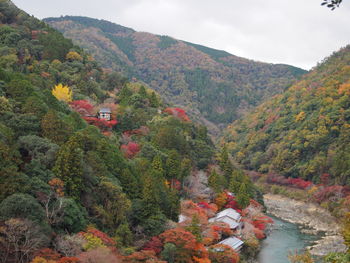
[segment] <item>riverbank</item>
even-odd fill
[[[317,256],[324,256],[331,252],[344,252],[347,247],[343,244],[344,240],[340,234],[340,226],[334,217],[326,210],[314,204],[295,200],[278,195],[266,194],[264,197],[264,201],[267,208],[267,212],[275,216],[291,223],[298,224],[303,232],[316,235],[321,233],[323,237],[315,242],[316,244],[308,248],[311,254]]]

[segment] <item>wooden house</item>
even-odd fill
[[[98,114],[98,118],[101,119],[108,121],[112,120],[111,119],[111,112],[110,108],[101,108]]]

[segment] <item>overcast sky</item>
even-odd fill
[[[108,20],[136,30],[171,36],[175,38],[208,46],[213,48],[225,50],[235,55],[266,62],[277,63],[285,63],[309,69],[334,51],[350,43],[350,0],[344,0],[340,8],[333,11],[319,5],[323,0],[12,0],[16,5],[38,18],[53,17],[64,15],[79,15]]]

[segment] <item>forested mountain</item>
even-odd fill
[[[334,184],[350,185],[350,46],[346,46],[326,59],[308,74],[281,95],[277,95],[267,102],[262,104],[244,119],[234,122],[226,131],[223,140],[228,143],[229,148],[236,160],[248,169],[256,170],[264,173],[272,172],[289,177],[299,177],[319,183],[325,178]]]
[[[137,32],[131,29],[105,21],[82,17],[75,17],[68,16],[57,18],[48,18],[44,20],[76,43],[85,48],[94,55],[96,59],[102,63],[103,67],[119,71],[143,81],[160,93],[167,101],[184,108],[189,112],[191,116],[202,117],[216,124],[227,124],[238,118],[243,112],[267,98],[283,91],[295,80],[306,71],[287,65],[277,65],[257,62],[232,55],[226,52],[182,41],[166,36],[161,36],[143,32]]]
[[[168,107],[156,92],[141,83],[130,81],[118,73],[105,73],[92,57],[50,26],[20,10],[10,0],[0,0],[0,263],[95,263],[190,262],[221,262],[223,257],[228,262],[236,263],[241,259],[253,258],[259,250],[259,239],[265,238],[264,227],[272,222],[263,213],[263,206],[253,199],[261,200],[261,194],[244,173],[231,165],[226,149],[215,159],[215,149],[205,127],[193,122],[182,108]],[[234,208],[242,214],[247,229],[239,234],[246,243],[240,253],[231,247],[218,244],[221,240],[236,234],[227,223],[207,220],[224,208]],[[237,190],[236,197],[226,191],[228,183],[230,191]],[[185,220],[178,222],[180,212],[185,216]]]

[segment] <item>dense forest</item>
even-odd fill
[[[288,177],[298,177],[320,184],[321,176],[327,173],[331,182],[342,185],[350,185],[350,83],[350,46],[347,46],[326,59],[301,80],[295,84],[284,93],[276,96],[269,101],[261,105],[243,119],[235,122],[229,126],[224,136],[224,140],[228,143],[231,152],[236,160],[246,168],[262,172],[273,172]]]
[[[203,121],[208,120],[217,125],[222,124],[226,125],[239,117],[248,109],[273,95],[281,92],[306,71],[287,65],[277,65],[257,62],[232,55],[226,52],[174,39],[167,36],[160,36],[142,32],[136,32],[131,29],[105,21],[83,17],[75,17],[68,16],[57,18],[48,18],[44,20],[76,43],[85,48],[95,56],[96,60],[101,62],[103,67],[124,72],[128,77],[134,77],[143,81],[162,95],[166,100],[187,110],[192,118],[195,117]],[[210,130],[214,130],[215,126],[210,125]]]
[[[69,40],[59,31],[19,9],[9,0],[0,0],[0,262],[7,263],[212,263],[247,263],[253,261],[273,221],[264,212],[262,190],[273,186],[292,186],[293,192],[319,203],[343,219],[345,244],[350,247],[350,191],[349,187],[350,155],[350,122],[349,107],[350,87],[349,46],[334,54],[282,94],[263,104],[245,119],[234,122],[225,132],[222,149],[216,148],[208,135],[207,127],[199,124],[193,116],[203,116],[219,125],[234,120],[245,110],[273,94],[280,93],[305,71],[290,66],[259,63],[236,57],[224,52],[162,36],[142,33],[104,21],[78,17],[67,17],[46,20],[76,40]],[[225,210],[233,211],[240,218],[235,229],[226,221],[216,221],[216,216]],[[348,262],[350,254],[333,253],[324,262]],[[221,242],[231,238],[242,243],[240,250]],[[262,173],[246,173],[239,166]],[[98,60],[107,62],[101,66]]]
[[[225,149],[218,156],[205,127],[191,121],[185,110],[167,106],[157,93],[141,83],[130,81],[118,73],[103,71],[91,56],[46,24],[20,10],[9,1],[0,0],[0,190],[0,262],[64,263],[119,262],[237,262],[256,255],[259,249],[259,240],[265,237],[264,228],[271,222],[263,213],[263,206],[252,198],[262,201],[260,192],[244,174],[233,166]],[[224,208],[233,208],[242,213],[248,229],[241,234],[246,243],[240,255],[229,246],[217,244],[220,240],[235,234],[226,223],[209,222],[208,219]],[[228,190],[237,190],[237,199],[227,192],[227,184],[233,185]],[[187,218],[181,224],[177,224],[180,211]],[[211,174],[208,182],[214,191],[206,186],[207,174]]]

